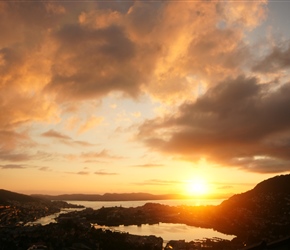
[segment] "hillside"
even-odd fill
[[[255,188],[244,193],[235,195],[221,203],[216,209],[216,214],[214,222],[215,228],[221,232],[234,234],[239,236],[250,242],[254,242],[258,239],[275,239],[290,235],[290,175],[280,175],[261,182],[255,186]]]
[[[2,189],[0,189],[0,205],[6,205],[10,204],[11,201],[26,202],[36,202],[40,201],[40,199],[36,197],[32,197],[27,195],[17,193]]]
[[[284,175],[276,176],[272,178],[265,180],[255,186],[253,189],[241,194],[237,194],[222,202],[219,208],[225,209],[229,208],[234,209],[248,209],[255,213],[260,215],[265,214],[281,213],[281,211],[285,212],[285,208],[287,211],[290,200],[290,174],[288,175]]]
[[[79,206],[74,205],[61,201],[51,201],[47,199],[39,198],[13,192],[1,189],[0,192],[0,227],[5,226],[18,226],[23,225],[28,222],[34,221],[39,218],[45,216],[55,213],[60,212],[61,208],[74,208]]]

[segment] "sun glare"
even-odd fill
[[[203,179],[195,179],[193,180],[188,182],[187,188],[187,192],[191,195],[201,196],[207,194],[208,192],[208,186],[205,180]]]

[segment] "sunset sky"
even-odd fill
[[[164,194],[171,193],[188,194],[192,182],[205,182],[209,195],[227,197],[232,194],[247,191],[259,182],[272,176],[290,173],[290,1],[116,1],[36,1],[19,1],[0,1],[0,188],[28,194],[102,193],[146,192],[154,194]]]

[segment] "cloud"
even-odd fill
[[[90,173],[86,171],[80,171],[75,174],[82,175],[89,175]]]
[[[150,164],[145,164],[133,165],[133,167],[148,168],[162,167],[165,165],[161,164],[152,164],[148,163]]]
[[[6,165],[0,165],[0,168],[3,169],[24,169],[27,168],[21,165],[9,164],[8,164]]]
[[[180,181],[167,180],[153,179],[149,179],[151,180],[146,180],[143,182],[135,183],[133,184],[140,185],[156,185],[165,186],[169,186],[177,184],[184,184],[184,182]]]
[[[54,130],[52,129],[48,131],[41,134],[44,138],[45,137],[56,139],[60,141],[60,142],[70,146],[80,145],[81,146],[91,146],[95,145],[84,141],[80,141],[74,140],[70,137]]]
[[[9,151],[0,151],[0,159],[3,161],[10,161],[14,162],[27,161],[32,159],[32,156],[30,154],[20,153],[16,153]]]
[[[67,174],[83,175],[84,176],[85,175],[89,175],[90,173],[91,172],[84,171],[81,171],[77,172],[64,172]]]
[[[240,67],[251,58],[244,40],[244,34],[258,25],[264,19],[264,2],[237,3],[199,2],[157,2],[135,1],[125,3],[107,2],[82,3],[50,2],[13,3],[7,1],[0,4],[0,28],[1,32],[0,47],[0,107],[2,111],[0,115],[0,130],[14,130],[32,122],[55,122],[61,119],[60,112],[63,106],[72,103],[101,98],[114,91],[135,98],[145,93],[164,102],[176,101],[196,94],[196,89],[202,85],[206,86],[214,79],[224,79],[226,75],[234,75],[240,73]],[[82,124],[78,132],[83,133],[101,121],[96,119]],[[221,20],[226,24],[222,30],[217,24]]]
[[[42,133],[42,136],[47,137],[61,139],[67,140],[71,140],[71,138],[70,137],[60,133],[52,129],[46,132]]]
[[[194,159],[204,155],[210,159],[226,165],[233,165],[252,171],[275,171],[273,163],[279,161],[280,171],[287,170],[289,139],[289,114],[286,108],[289,103],[289,83],[277,88],[263,84],[258,78],[238,77],[256,59],[244,36],[264,20],[266,13],[266,1],[238,2],[234,1],[222,2],[195,1],[191,2],[165,1],[161,2],[143,1],[135,1],[124,3],[98,1],[89,3],[43,2],[24,3],[0,2],[0,110],[0,159],[12,161],[30,160],[32,156],[14,151],[31,143],[29,132],[19,132],[39,122],[53,123],[62,121],[65,114],[76,111],[81,103],[90,100],[98,100],[116,91],[124,97],[136,98],[144,94],[163,103],[182,104],[177,110],[164,117],[145,122],[140,128],[139,136],[149,147],[168,153],[179,154],[188,159]],[[276,48],[251,69],[260,72],[285,70],[289,65],[287,59],[290,50],[286,49]],[[66,125],[82,134],[102,122],[102,118],[93,115],[78,119],[74,117]],[[76,140],[62,133],[52,129],[43,133],[43,136],[71,146],[92,146],[88,142]],[[74,156],[89,161],[100,159],[122,159],[104,150],[99,152],[90,152]],[[261,160],[257,161],[257,156],[265,157],[267,170],[260,166]],[[38,157],[49,159],[53,156],[37,153]],[[138,117],[139,112],[131,115]],[[230,74],[233,78],[227,79]]]
[[[168,116],[163,119],[158,118],[144,122],[140,129],[139,137],[150,147],[166,153],[180,155],[190,160],[197,160],[202,156],[211,161],[217,162],[222,165],[239,167],[254,172],[281,172],[290,170],[290,158],[288,152],[290,144],[290,112],[288,108],[290,104],[290,82],[278,87],[272,84],[261,84],[257,78],[248,78],[244,76],[240,76],[234,79],[228,79],[211,88],[202,96],[193,102],[186,102],[179,107],[179,114]]]
[[[90,146],[94,146],[95,144],[90,143],[83,141],[74,141],[73,140],[74,144],[87,147]]]
[[[0,151],[1,149],[4,151],[12,151],[18,147],[20,147],[24,145],[28,145],[32,146],[33,143],[29,136],[26,132],[17,132],[13,130],[0,130]]]
[[[52,170],[48,167],[39,167],[38,170],[43,171],[50,171]]]
[[[194,2],[165,2],[161,3],[155,2],[135,1],[121,7],[111,3],[99,3],[92,8],[83,3],[83,10],[74,9],[74,11],[66,5],[66,10],[59,13],[70,18],[56,29],[51,27],[48,37],[54,49],[49,80],[45,88],[45,92],[56,95],[61,103],[71,100],[85,100],[104,96],[114,91],[118,91],[128,96],[137,97],[143,91],[149,92],[154,97],[164,101],[188,96],[188,93],[196,90],[196,86],[202,81],[206,84],[212,79],[224,79],[226,75],[240,73],[240,67],[251,57],[244,40],[244,33],[258,26],[265,16],[265,3],[261,2],[242,3]],[[221,20],[226,24],[222,29],[217,25]],[[191,79],[191,85],[188,78],[195,75],[197,79]],[[167,39],[172,36],[176,39]],[[253,12],[248,12],[249,7]]]
[[[82,153],[80,156],[81,158],[89,160],[96,159],[104,158],[115,159],[122,159],[123,157],[111,154],[108,150],[104,149],[102,151],[96,152],[90,152]]]
[[[279,47],[275,45],[272,49],[271,47],[271,52],[268,54],[253,67],[253,71],[269,74],[267,73],[276,73],[282,70],[286,70],[289,69],[290,65],[290,45],[288,41],[286,45],[286,43],[282,43],[283,46]]]
[[[2,2],[0,8],[0,27],[1,31],[0,48],[0,106],[1,110],[0,119],[0,129],[9,130],[19,127],[31,122],[40,121],[50,122],[56,119],[58,115],[57,108],[52,101],[47,98],[46,94],[38,94],[47,82],[47,75],[49,72],[49,67],[47,57],[51,50],[46,45],[46,32],[50,25],[54,25],[59,19],[46,15],[45,5],[40,3],[20,3]]]
[[[238,159],[234,159],[232,160],[232,164],[236,166],[240,166],[244,169],[248,171],[253,171],[261,173],[278,173],[282,172],[289,171],[290,167],[290,162],[287,158],[286,160],[273,157],[266,156],[254,157],[243,157]]]
[[[103,122],[104,118],[102,117],[101,117],[92,116],[88,118],[80,127],[78,131],[78,133],[83,133],[89,130],[90,130]]]
[[[135,46],[126,35],[122,28],[114,25],[103,29],[95,29],[84,26],[80,24],[70,24],[63,27],[55,33],[55,39],[59,44],[59,48],[56,61],[52,68],[52,75],[50,83],[46,86],[46,90],[56,92],[60,98],[67,99],[74,99],[78,100],[99,97],[113,91],[123,91],[131,96],[135,96],[139,89],[140,76],[136,70],[132,70],[135,66],[131,63],[135,53]]]
[[[95,175],[108,176],[118,175],[118,173],[111,172],[107,172],[103,170],[99,170],[99,171],[94,172]]]

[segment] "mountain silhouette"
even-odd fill
[[[253,189],[241,194],[237,194],[224,201],[216,208],[215,225],[215,229],[225,233],[229,233],[237,235],[241,238],[248,242],[254,242],[258,239],[275,239],[290,235],[290,174],[286,175],[280,175],[263,181],[256,185]]]

